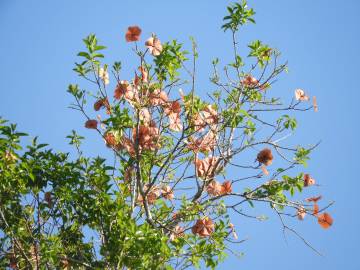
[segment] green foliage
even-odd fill
[[[161,54],[156,57],[154,61],[156,65],[155,70],[157,77],[160,83],[167,80],[174,81],[177,77],[179,75],[178,70],[183,66],[183,62],[187,60],[186,56],[188,52],[182,49],[182,44],[177,42],[176,40],[171,41],[173,42],[168,42],[163,45],[163,49]]]
[[[227,8],[229,15],[225,16],[223,19],[225,22],[225,24],[221,26],[224,31],[230,30],[234,32],[238,31],[239,27],[244,25],[249,22],[254,23],[256,22],[253,18],[254,14],[255,16],[255,12],[252,8],[248,8],[247,3],[247,1],[243,0],[240,2],[242,3],[235,3],[227,7]]]

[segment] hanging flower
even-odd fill
[[[85,127],[89,129],[97,129],[97,124],[98,124],[97,120],[91,119],[93,120],[87,120],[85,123]]]
[[[173,231],[170,235],[170,241],[174,241],[176,239],[184,236],[185,235],[184,232],[184,228],[178,225],[176,225]]]
[[[305,216],[306,216],[306,212],[305,208],[301,206],[302,207],[298,208],[297,212],[297,216],[299,220],[304,220]]]
[[[115,147],[117,144],[115,135],[111,132],[106,132],[104,135],[104,139],[107,147]]]
[[[208,194],[213,196],[217,196],[221,195],[222,191],[222,187],[220,183],[214,180],[213,180],[208,184],[207,189]]]
[[[261,169],[264,175],[267,175],[265,176],[269,175],[269,172],[264,164],[263,166],[262,164]]]
[[[315,184],[315,179],[311,178],[309,174],[304,174],[304,186],[307,187]]]
[[[319,201],[322,197],[323,196],[319,196],[315,197],[312,197],[305,199],[305,201],[310,202],[314,202],[315,203]]]
[[[138,138],[139,148],[140,149],[155,150],[159,148],[160,146],[158,142],[159,140],[159,131],[157,127],[151,125],[151,122],[149,126],[141,125],[139,127],[139,136],[137,136],[137,129],[133,127],[133,140],[135,143]]]
[[[182,130],[183,128],[180,116],[178,113],[172,113],[168,115],[169,119],[169,129],[174,130],[172,131],[177,131],[177,132]]]
[[[205,160],[196,159],[195,164],[196,172],[198,177],[206,179],[210,179],[214,177],[215,176],[216,168],[217,163],[219,159],[218,157],[214,157],[210,156],[204,159]]]
[[[139,66],[139,70],[141,74],[141,80],[143,83],[147,83],[149,79],[148,77],[149,75],[147,70],[146,67],[141,66],[140,68]]]
[[[190,137],[188,145],[188,148],[196,153],[199,152],[205,152],[212,151],[215,147],[217,142],[216,141],[217,137],[216,133],[212,130],[209,130],[207,134],[201,138],[195,139],[192,137]]]
[[[332,226],[333,222],[333,218],[327,213],[324,213],[318,216],[318,222],[322,228],[327,229],[331,226]]]
[[[318,112],[318,108],[316,96],[313,96],[313,107],[315,112]]]
[[[162,52],[163,48],[161,43],[159,39],[154,36],[152,36],[145,42],[145,46],[148,48],[150,53],[154,56],[158,56]]]
[[[233,235],[234,239],[238,239],[238,238],[237,234],[235,230],[235,226],[231,223],[229,223],[229,226]]]
[[[106,85],[110,84],[109,83],[109,75],[107,71],[107,70],[102,67],[101,67],[98,72],[99,77],[103,82]]]
[[[94,104],[94,109],[95,111],[99,111],[101,108],[105,107],[107,111],[107,114],[110,114],[111,112],[110,104],[109,103],[108,98],[104,98],[97,100]]]
[[[120,141],[121,142],[116,145],[117,150],[118,149],[122,149],[127,151],[130,156],[134,157],[136,153],[135,150],[134,143],[128,138],[124,136],[122,137],[121,137]]]
[[[125,36],[126,41],[129,42],[139,41],[140,40],[140,36],[142,31],[138,26],[129,26]]]
[[[162,195],[165,199],[172,200],[174,199],[174,195],[173,191],[171,187],[167,185],[167,186],[162,187],[161,191],[162,193]]]
[[[149,100],[151,105],[154,106],[163,105],[167,104],[168,100],[168,96],[167,96],[166,92],[159,89],[155,89],[154,91],[149,94]]]
[[[215,128],[214,125],[217,124],[218,120],[218,116],[217,111],[213,109],[211,105],[207,105],[205,109],[196,114],[194,118],[194,126],[196,127],[197,131],[203,131],[206,126],[208,125],[212,128]]]
[[[257,158],[258,161],[266,166],[267,166],[271,165],[273,160],[273,156],[271,150],[269,148],[265,148],[258,153]]]
[[[155,185],[148,191],[149,187],[150,186],[146,185],[144,187],[144,192],[149,192],[147,193],[146,197],[148,204],[154,204],[158,198],[159,198],[161,194],[161,190],[156,186]],[[143,196],[140,194],[139,194],[137,199],[138,203],[143,204],[144,200],[143,201]]]
[[[142,120],[146,126],[148,124],[151,122],[151,115],[148,109],[146,108],[142,108],[139,112],[139,116],[140,120]]]
[[[242,81],[241,79],[241,82],[244,86],[249,88],[253,88],[257,86],[258,86],[259,82],[256,78],[250,75],[246,75]]]
[[[319,211],[319,207],[317,203],[314,203],[313,210],[313,215],[316,215],[314,216],[318,215]]]
[[[303,101],[307,101],[309,100],[309,96],[306,95],[304,91],[305,90],[300,89],[296,89],[295,92],[295,99],[298,100]]]
[[[228,180],[224,182],[221,186],[221,195],[228,194],[232,193],[232,185],[231,181]]]
[[[124,80],[125,81],[120,81],[120,82],[115,89],[114,94],[114,98],[118,100],[122,98],[122,97],[126,97],[124,98],[129,101],[133,101],[135,98],[135,93],[131,85],[130,85],[128,81]]]
[[[204,217],[204,218],[197,220],[196,224],[192,227],[192,230],[193,234],[196,234],[202,237],[207,237],[211,235],[214,231],[215,227],[213,221],[208,217]]]

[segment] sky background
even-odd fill
[[[271,90],[285,97],[292,97],[294,89],[299,87],[318,97],[319,113],[309,112],[298,116],[299,126],[295,137],[297,141],[312,143],[322,140],[321,146],[314,152],[308,169],[321,186],[312,190],[313,195],[320,193],[324,196],[323,204],[335,200],[335,205],[329,210],[336,221],[330,230],[322,230],[315,220],[309,218],[302,222],[289,221],[311,244],[323,253],[323,257],[318,256],[291,233],[284,239],[279,220],[270,213],[269,220],[262,222],[236,217],[235,223],[240,238],[250,239],[235,249],[245,254],[240,260],[232,256],[217,269],[360,269],[359,250],[360,232],[358,177],[359,173],[359,115],[357,106],[359,97],[358,76],[360,26],[360,1],[310,0],[249,1],[249,5],[255,8],[257,24],[246,27],[239,32],[240,52],[245,57],[247,52],[245,45],[256,38],[282,51],[283,59],[289,61],[289,73],[281,76],[280,80]],[[127,26],[137,24],[143,28],[143,39],[155,32],[162,41],[176,39],[190,46],[189,35],[196,38],[200,54],[198,70],[198,91],[205,93],[209,90],[210,61],[217,56],[224,64],[231,58],[231,44],[229,33],[224,34],[220,28],[228,1],[193,0],[173,1],[166,0],[140,1],[123,0],[93,1],[88,0],[36,1],[0,0],[0,49],[1,57],[0,72],[1,116],[18,124],[20,130],[40,137],[40,141],[49,143],[55,150],[71,151],[65,138],[73,128],[88,139],[84,147],[87,153],[95,155],[104,153],[102,144],[94,133],[83,128],[84,120],[80,114],[67,108],[72,99],[66,92],[68,83],[82,83],[72,70],[77,54],[83,47],[81,39],[90,33],[96,33],[101,43],[108,46],[106,53],[108,64],[117,59],[123,62],[124,77],[131,75],[136,67],[130,46],[123,41]],[[270,211],[260,207],[256,213],[261,215]]]

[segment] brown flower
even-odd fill
[[[273,156],[271,150],[267,148],[265,148],[258,153],[257,158],[258,161],[266,166],[268,166],[272,164]]]
[[[327,229],[331,226],[332,226],[333,222],[333,218],[327,213],[324,213],[318,216],[318,222],[322,228]]]
[[[119,100],[120,99],[123,97],[128,100],[133,100],[134,98],[134,92],[131,85],[130,85],[128,81],[124,80],[119,83],[115,89],[114,94],[114,98]]]
[[[173,241],[177,238],[185,236],[184,235],[184,228],[178,225],[176,225],[173,231],[170,236],[170,240]]]
[[[140,40],[140,36],[142,31],[138,26],[129,26],[125,36],[126,41],[129,42],[139,41]]]
[[[305,201],[310,202],[314,202],[315,203],[321,199],[322,197],[323,196],[318,196],[316,197],[312,197],[305,199]]]
[[[97,129],[97,124],[98,124],[97,120],[91,119],[93,120],[87,120],[85,123],[85,127],[89,129]]]
[[[316,216],[319,212],[319,207],[317,203],[314,203],[313,210],[313,215],[315,215]]]
[[[192,227],[192,230],[193,234],[197,234],[202,237],[206,237],[211,235],[214,231],[215,227],[213,221],[208,217],[204,217],[204,218],[197,220],[196,224]]]
[[[228,180],[224,182],[221,186],[221,193],[222,195],[232,193],[232,185],[231,181]]]
[[[304,186],[307,187],[315,184],[315,179],[311,178],[309,174],[304,174]]]
[[[109,102],[107,98],[103,98],[98,100],[94,103],[94,109],[95,111],[99,111],[101,108],[105,107],[107,110],[107,114],[110,114],[110,106]]]
[[[44,199],[48,205],[49,208],[53,207],[52,206],[52,197],[51,192],[45,192],[44,197]]]
[[[116,146],[117,144],[116,138],[115,135],[111,132],[107,132],[104,134],[104,138],[106,145],[106,146],[111,148]]]

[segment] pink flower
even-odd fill
[[[221,195],[222,191],[222,185],[218,182],[214,180],[213,180],[208,184],[207,189],[208,194],[213,196],[217,196]]]
[[[146,197],[148,204],[154,204],[159,197],[160,197],[161,193],[160,189],[156,186],[152,186],[152,187],[149,192],[148,189],[148,185],[145,185],[144,188],[144,192],[148,192],[146,196]],[[138,203],[143,204],[144,200],[143,201],[143,196],[140,194],[139,193],[137,200]]]
[[[133,100],[134,98],[134,92],[131,85],[127,82],[129,81],[121,81],[117,86],[114,92],[114,98],[119,100],[120,99],[125,96],[126,99],[129,100]]]
[[[155,89],[154,91],[149,94],[149,100],[151,105],[154,106],[163,105],[167,104],[168,100],[168,96],[167,96],[166,92],[159,89]]]
[[[305,90],[300,89],[296,89],[295,92],[295,99],[298,100],[303,101],[307,101],[309,100],[309,96],[306,95],[304,91]]]
[[[250,75],[246,75],[242,81],[241,82],[244,86],[249,88],[253,88],[257,86],[258,86],[259,83],[257,79]]]
[[[299,220],[304,220],[304,219],[306,215],[306,209],[305,211],[304,207],[300,207],[297,211],[297,216]]]
[[[209,217],[205,217],[203,218],[198,220],[194,226],[193,225],[192,230],[193,234],[197,234],[202,237],[207,237],[211,235],[214,231],[215,227],[213,222]]]
[[[315,184],[315,179],[311,178],[312,177],[308,174],[304,174],[304,186],[307,187]]]
[[[217,164],[217,163],[219,159],[220,158],[216,157],[209,156],[203,160],[197,159],[195,160],[195,164],[196,172],[198,177],[206,179],[210,179],[214,177],[216,172]]]
[[[154,36],[152,36],[145,42],[145,46],[149,49],[149,51],[153,56],[157,56],[160,55],[160,54],[163,49],[162,45],[159,39]]]
[[[157,127],[150,125],[151,126],[140,125],[139,128],[139,136],[138,136],[137,135],[137,129],[133,127],[133,141],[136,142],[137,138],[138,137],[139,148],[139,150],[145,149],[150,150],[155,150],[159,148],[160,146],[158,140],[159,142],[159,131]]]
[[[139,113],[139,117],[141,121],[142,120],[144,123],[145,124],[149,124],[151,120],[151,115],[148,109],[146,108],[142,108]]]
[[[211,127],[218,123],[218,116],[217,111],[213,109],[211,105],[208,105],[205,109],[201,111],[197,114],[195,115],[194,124],[198,131],[202,131],[208,125]]]
[[[211,151],[215,148],[216,144],[216,140],[217,136],[211,129],[206,135],[201,138],[195,139],[192,138],[192,137],[189,139],[188,148],[195,152],[206,152]]]
[[[161,189],[162,195],[165,199],[172,200],[174,199],[174,195],[173,191],[171,187],[167,185],[167,186],[162,187],[162,191]]]
[[[183,127],[182,124],[180,116],[178,113],[172,113],[168,115],[169,119],[169,129],[173,130],[174,131],[181,131]]]
[[[142,81],[144,82],[148,82],[148,72],[146,68],[144,67],[139,67],[139,69],[141,73],[142,77]]]
[[[140,36],[142,31],[138,26],[129,26],[125,36],[126,41],[129,42],[139,41],[140,40]]]
[[[165,107],[164,112],[168,115],[172,113],[176,113],[177,114],[181,113],[181,103],[180,105],[179,101],[171,101],[170,103],[169,101]]]
[[[183,237],[184,235],[184,228],[179,226],[180,225],[176,225],[173,231],[170,236],[170,241],[174,241],[176,238]]]

